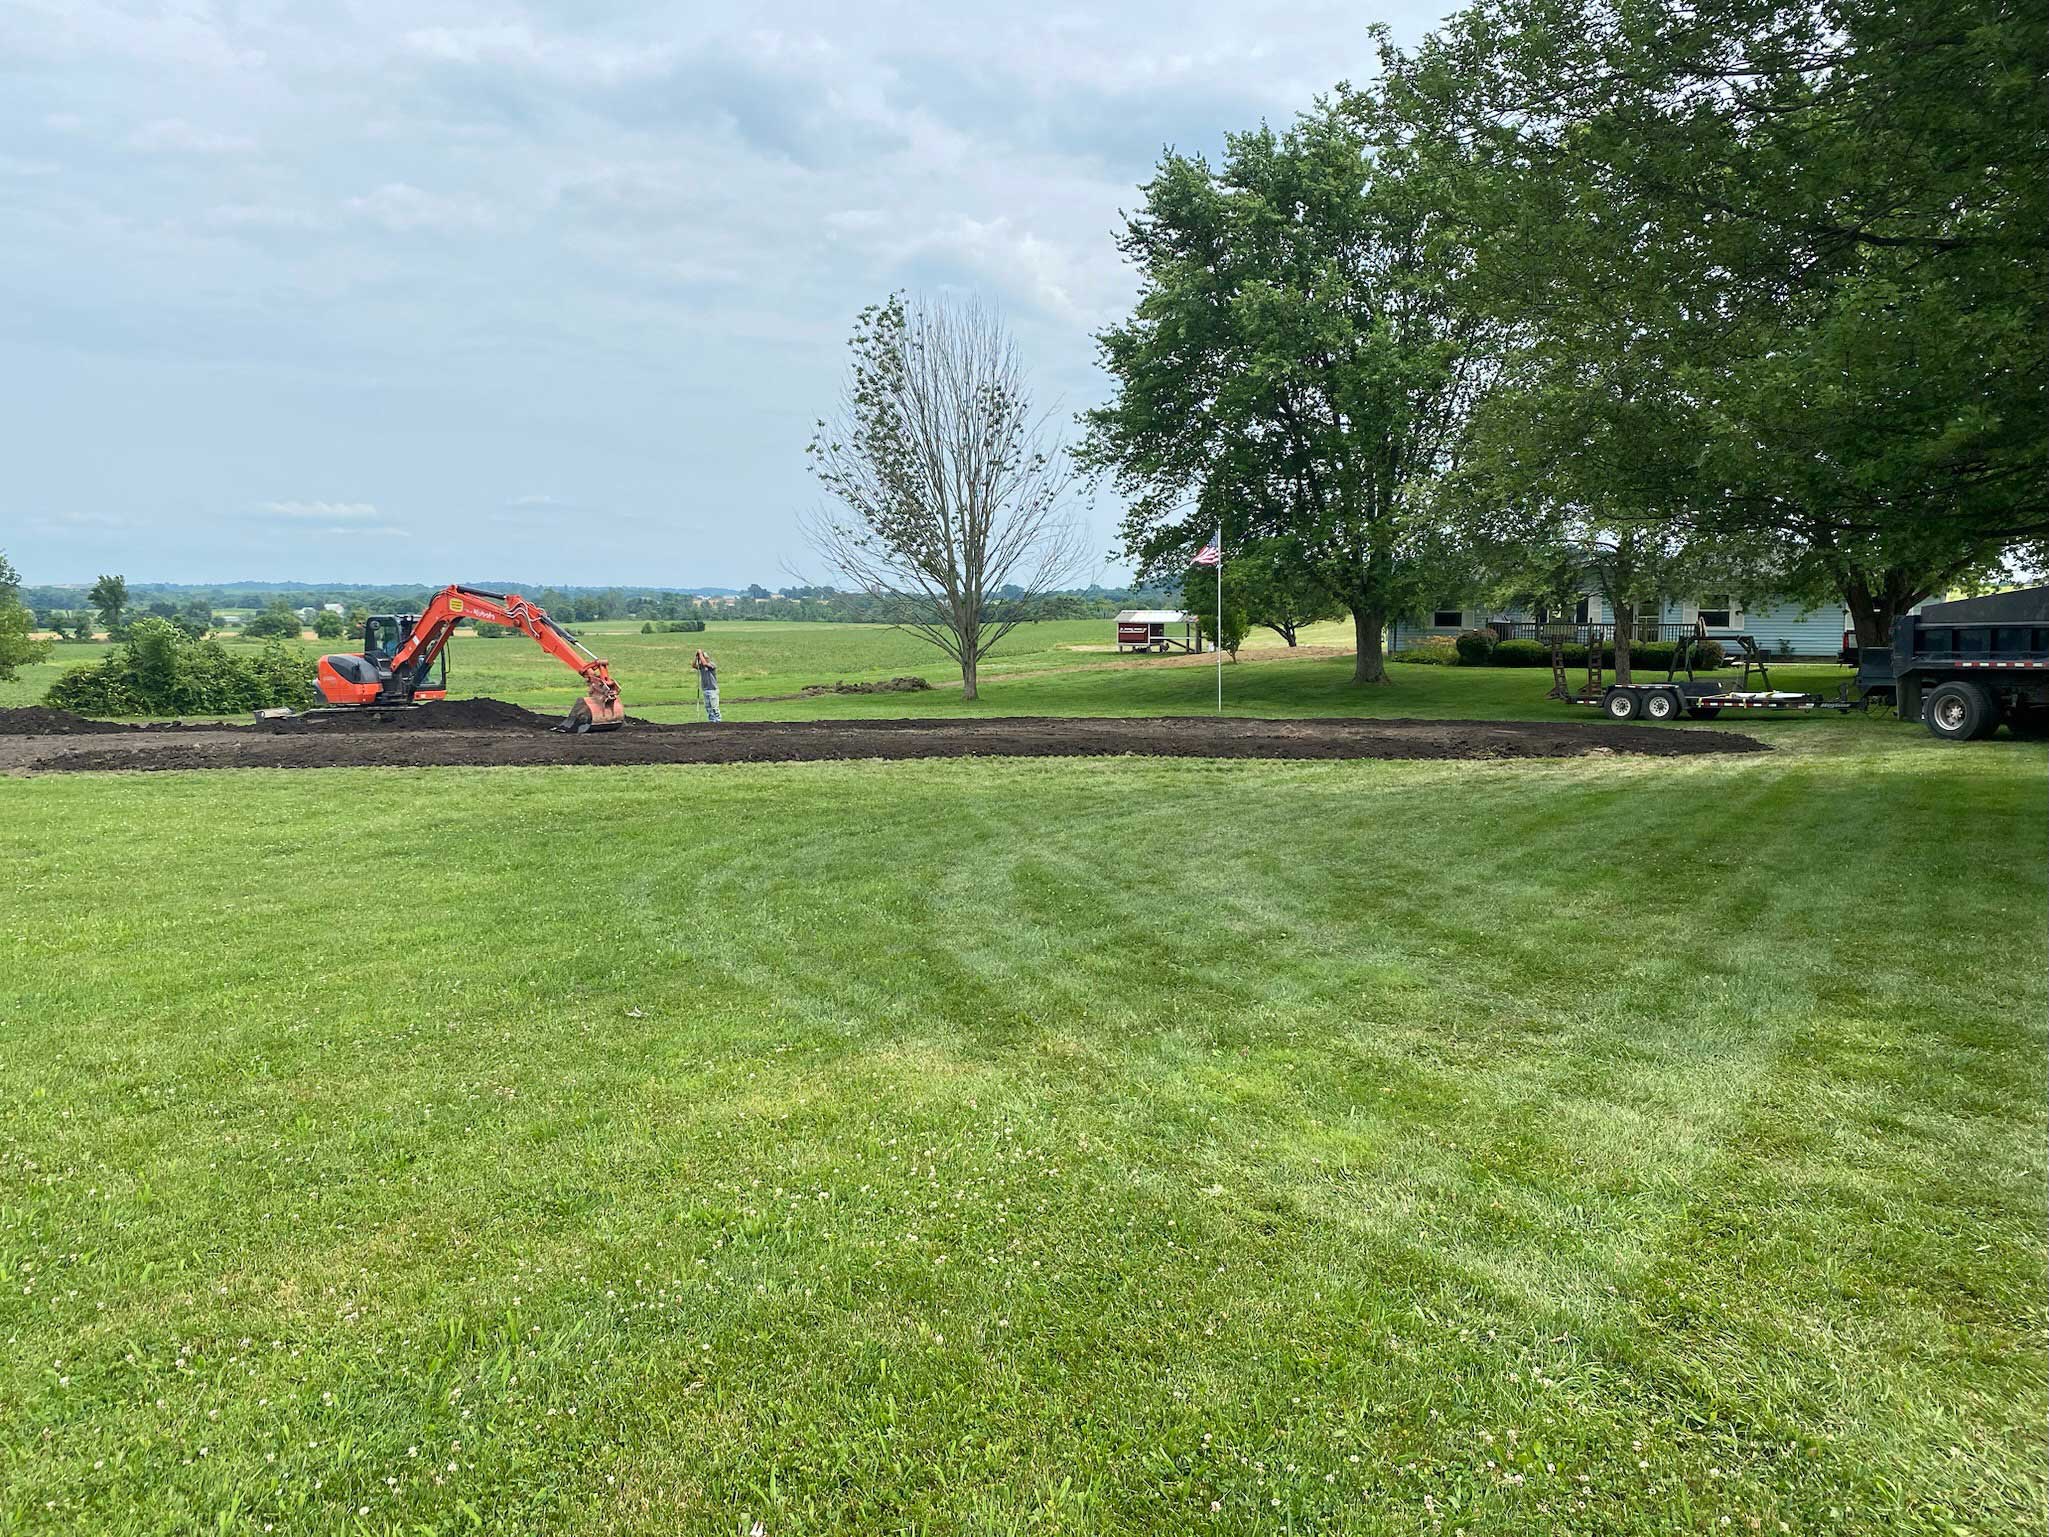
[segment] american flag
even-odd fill
[[[1192,564],[1196,566],[1220,566],[1221,560],[1220,540],[1213,540],[1202,548],[1192,559]]]

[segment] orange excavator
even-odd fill
[[[561,729],[578,733],[617,728],[625,718],[618,687],[611,677],[607,661],[592,654],[540,608],[516,593],[498,593],[452,584],[435,595],[421,615],[373,615],[365,621],[363,652],[323,656],[318,663],[316,688],[327,704],[339,706],[408,705],[446,698],[446,644],[457,625],[466,619],[499,625],[525,633],[584,679],[588,690],[573,706]]]

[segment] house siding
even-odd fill
[[[1834,658],[1838,653],[1848,618],[1840,604],[1827,604],[1811,607],[1788,601],[1768,601],[1747,607],[1739,606],[1728,627],[1710,627],[1709,635],[1724,639],[1745,633],[1773,657],[1784,654],[1805,658]],[[1462,611],[1463,624],[1453,629],[1430,624],[1434,610],[1396,624],[1393,649],[1399,651],[1428,638],[1452,638],[1465,630],[1483,626],[1491,617],[1527,623],[1535,616],[1526,610],[1490,610],[1470,606]],[[1697,599],[1669,600],[1659,607],[1659,622],[1671,625],[1689,625],[1699,612]],[[1595,598],[1588,599],[1588,619],[1599,624],[1613,621],[1611,607]]]

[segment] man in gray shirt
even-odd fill
[[[693,665],[698,674],[704,711],[707,720],[715,723],[721,721],[716,665],[704,650],[698,649],[695,653]]]

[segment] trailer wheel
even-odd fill
[[[1941,739],[1951,741],[1975,740],[1990,734],[1997,724],[1996,708],[1987,692],[1972,682],[1948,681],[1936,686],[1923,701],[1922,714],[1930,732]]]
[[[1602,704],[1609,718],[1620,721],[1634,720],[1639,712],[1640,702],[1635,693],[1622,690],[1611,690]]]
[[[1676,719],[1681,711],[1681,703],[1678,695],[1662,691],[1654,691],[1643,697],[1643,713],[1650,720],[1662,722]]]

